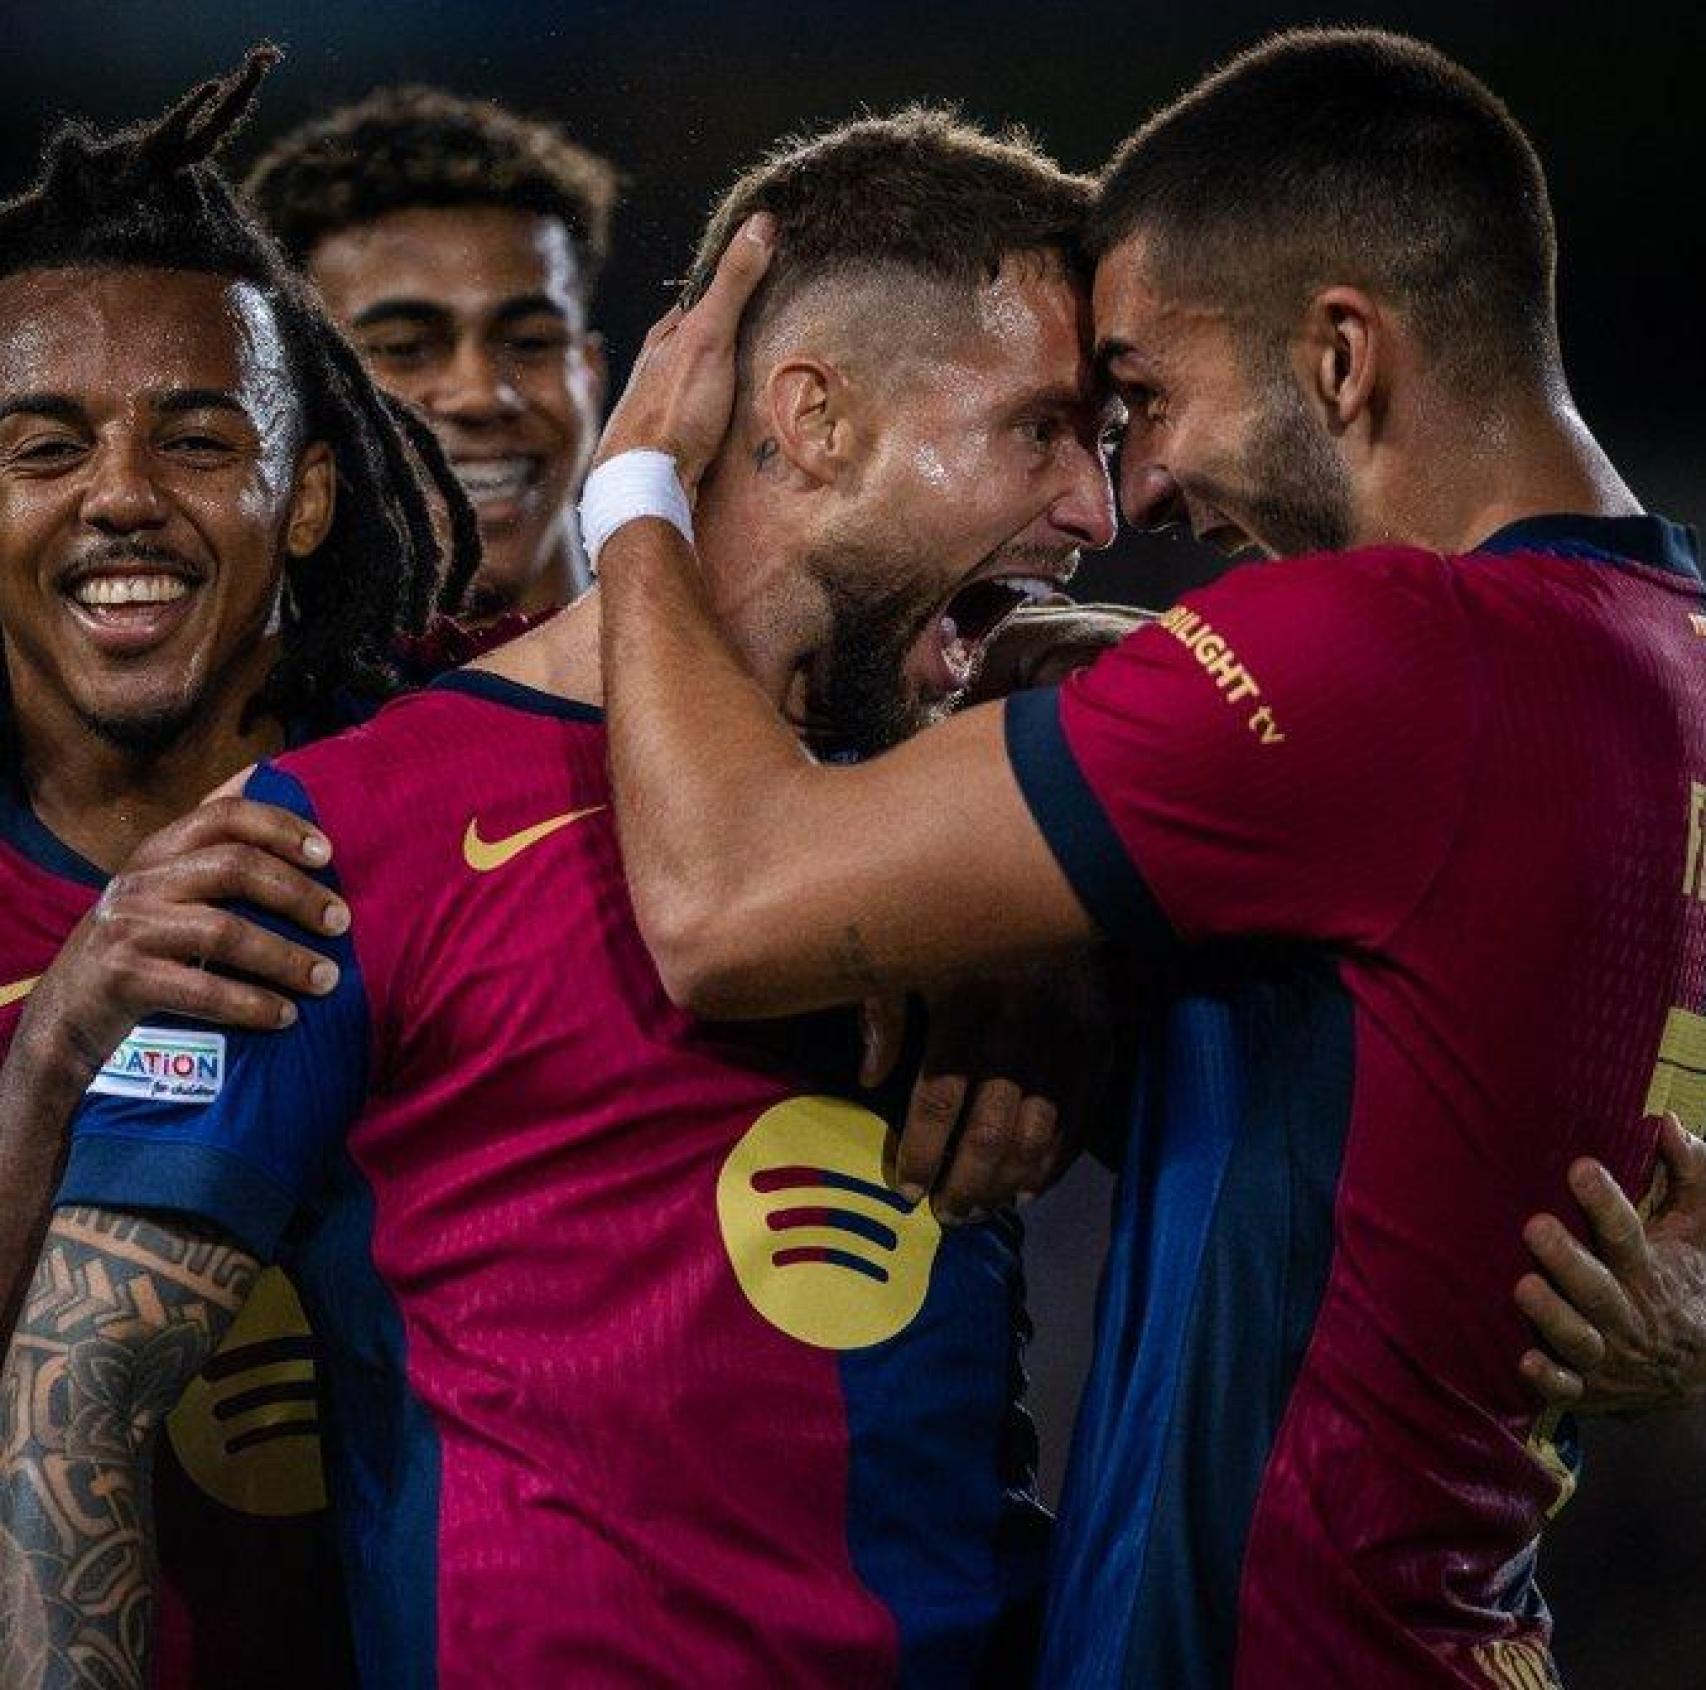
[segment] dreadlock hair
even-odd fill
[[[296,264],[305,266],[319,242],[344,228],[369,223],[395,211],[493,205],[560,220],[567,232],[577,259],[577,280],[583,305],[608,254],[610,218],[620,181],[610,163],[572,142],[552,125],[520,117],[489,101],[465,99],[434,88],[407,85],[375,90],[363,99],[291,131],[261,156],[244,183],[245,194]]]
[[[302,409],[306,439],[326,442],[335,459],[338,487],[331,530],[311,557],[285,561],[281,655],[250,708],[321,732],[340,724],[339,693],[383,696],[397,686],[390,650],[398,633],[423,628],[436,603],[458,603],[479,562],[475,514],[430,430],[404,406],[382,394],[277,245],[240,206],[212,159],[246,119],[259,84],[282,54],[264,44],[251,50],[237,72],[195,87],[157,121],[101,137],[80,122],[62,126],[47,145],[41,174],[29,192],[0,205],[0,276],[36,269],[145,267],[210,273],[253,285],[270,303]],[[434,503],[447,514],[448,548],[440,546]]]

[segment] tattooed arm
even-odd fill
[[[153,1437],[182,1392],[210,1356],[247,1295],[259,1268],[254,1257],[189,1220],[72,1207],[54,1215],[15,1331],[0,1383],[0,1684],[31,1690],[94,1684],[116,1690],[147,1685],[154,1610],[154,1541],[149,1491]]]

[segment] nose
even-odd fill
[[[1120,494],[1121,511],[1128,524],[1138,530],[1155,529],[1183,519],[1185,514],[1182,490],[1170,471],[1159,463],[1135,461],[1122,464]]]
[[[521,409],[521,399],[510,374],[499,357],[477,337],[463,336],[457,341],[453,354],[441,367],[436,380],[420,400],[430,415],[473,426],[508,419]]]
[[[123,440],[106,442],[93,456],[79,512],[84,523],[107,534],[120,534],[157,529],[166,523],[166,506],[153,479],[140,442]]]
[[[1074,451],[1068,484],[1049,511],[1055,527],[1070,537],[1077,547],[1087,550],[1101,550],[1111,544],[1117,531],[1115,500],[1107,463],[1099,448],[1093,445],[1089,447],[1080,446]]]

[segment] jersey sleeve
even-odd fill
[[[340,983],[327,997],[298,999],[299,1020],[284,1031],[256,1033],[160,1016],[135,1029],[98,1074],[74,1119],[70,1153],[55,1205],[168,1211],[212,1222],[263,1261],[271,1259],[294,1212],[310,1193],[365,1095],[368,1054],[368,1007],[349,934],[332,941],[316,935],[312,943],[340,965]],[[317,823],[308,794],[294,778],[263,763],[245,786],[245,796],[287,808]],[[244,907],[238,913],[300,942],[304,935],[278,919]],[[341,890],[329,868],[316,878]]]
[[[1013,696],[1005,707],[1008,753],[1030,809],[1087,910],[1108,935],[1145,949],[1169,937],[1194,943],[1245,936],[1370,948],[1394,930],[1419,900],[1448,851],[1465,806],[1477,723],[1476,663],[1445,560],[1427,553],[1382,551],[1248,565],[1186,600],[1055,690]]]

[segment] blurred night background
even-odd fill
[[[288,51],[233,162],[242,167],[281,129],[386,82],[425,81],[552,120],[620,166],[628,181],[594,318],[609,340],[615,382],[689,257],[702,217],[727,181],[785,133],[922,98],[951,100],[989,124],[1024,123],[1070,168],[1094,169],[1148,112],[1210,66],[1272,29],[1305,22],[1375,23],[1419,34],[1457,57],[1499,91],[1533,138],[1549,173],[1561,238],[1560,298],[1566,359],[1580,408],[1648,507],[1699,524],[1706,518],[1706,357],[1699,331],[1706,131],[1699,104],[1703,33],[1699,8],[1566,8],[1450,1],[1315,12],[1246,4],[1009,0],[864,0],[578,3],[573,0],[363,0],[360,5],[271,0],[7,0],[0,72],[0,191],[24,185],[45,131],[64,114],[115,124],[149,115],[265,37]],[[1543,1558],[1566,1678],[1578,1690],[1706,1687],[1706,1414],[1590,1427],[1588,1478]],[[1057,1483],[1089,1318],[1109,1184],[1088,1166],[1033,1210],[1033,1373],[1050,1487]],[[1161,605],[1214,568],[1181,542],[1126,541],[1082,572],[1089,594]]]

